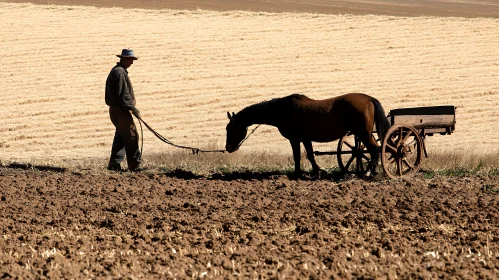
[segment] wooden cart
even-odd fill
[[[430,107],[404,108],[391,110],[387,116],[391,124],[391,127],[386,134],[384,139],[379,139],[375,130],[372,137],[378,142],[382,167],[387,176],[394,178],[410,176],[414,175],[420,168],[423,159],[422,154],[428,158],[425,142],[425,138],[435,134],[448,135],[455,131],[455,106],[434,106]],[[337,151],[315,152],[314,154],[318,156],[323,155],[336,155],[338,160],[338,164],[341,170],[348,174],[364,175],[368,172],[367,168],[371,159],[370,155],[365,147],[357,137],[349,133],[338,141]]]

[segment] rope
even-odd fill
[[[248,139],[250,135],[254,133],[260,126],[262,124],[260,124],[254,128],[242,141],[238,144],[237,149],[239,149],[239,148],[243,143],[244,142]]]
[[[140,136],[141,141],[140,156],[140,160],[142,160],[142,158],[143,152],[142,154],[143,149],[143,145],[144,141],[143,134],[142,122],[139,120],[140,127],[141,131],[141,138]]]
[[[140,117],[135,116],[139,121],[141,127],[142,137],[142,146],[141,150],[142,152],[143,144],[143,138],[142,123],[159,139],[163,142],[172,146],[183,149],[191,150],[193,154],[206,153],[212,152],[213,153],[220,152],[224,154],[225,150],[205,150],[194,147],[192,147],[180,145],[175,144],[163,136],[158,133],[153,129]]]

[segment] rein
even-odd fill
[[[262,124],[260,124],[254,128],[242,141],[238,144],[237,149],[241,148],[240,147],[243,143],[244,142],[248,139],[250,135],[254,133],[260,126]]]
[[[191,150],[193,154],[206,153],[215,153],[219,152],[224,154],[225,150],[205,150],[194,147],[179,145],[173,143],[169,140],[163,136],[158,133],[153,129],[143,120],[139,117],[135,116],[139,121],[139,125],[140,123],[142,138],[141,136],[142,142],[141,146],[141,151],[143,151],[143,136],[142,123],[159,139],[163,142],[172,146],[183,149]]]

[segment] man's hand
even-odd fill
[[[140,112],[135,106],[134,109],[133,107],[131,111],[132,113],[132,114],[138,118],[141,118]]]

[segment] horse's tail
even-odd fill
[[[375,108],[374,119],[378,136],[381,142],[382,142],[388,130],[391,126],[391,125],[380,102],[377,99],[373,98],[371,100]]]

